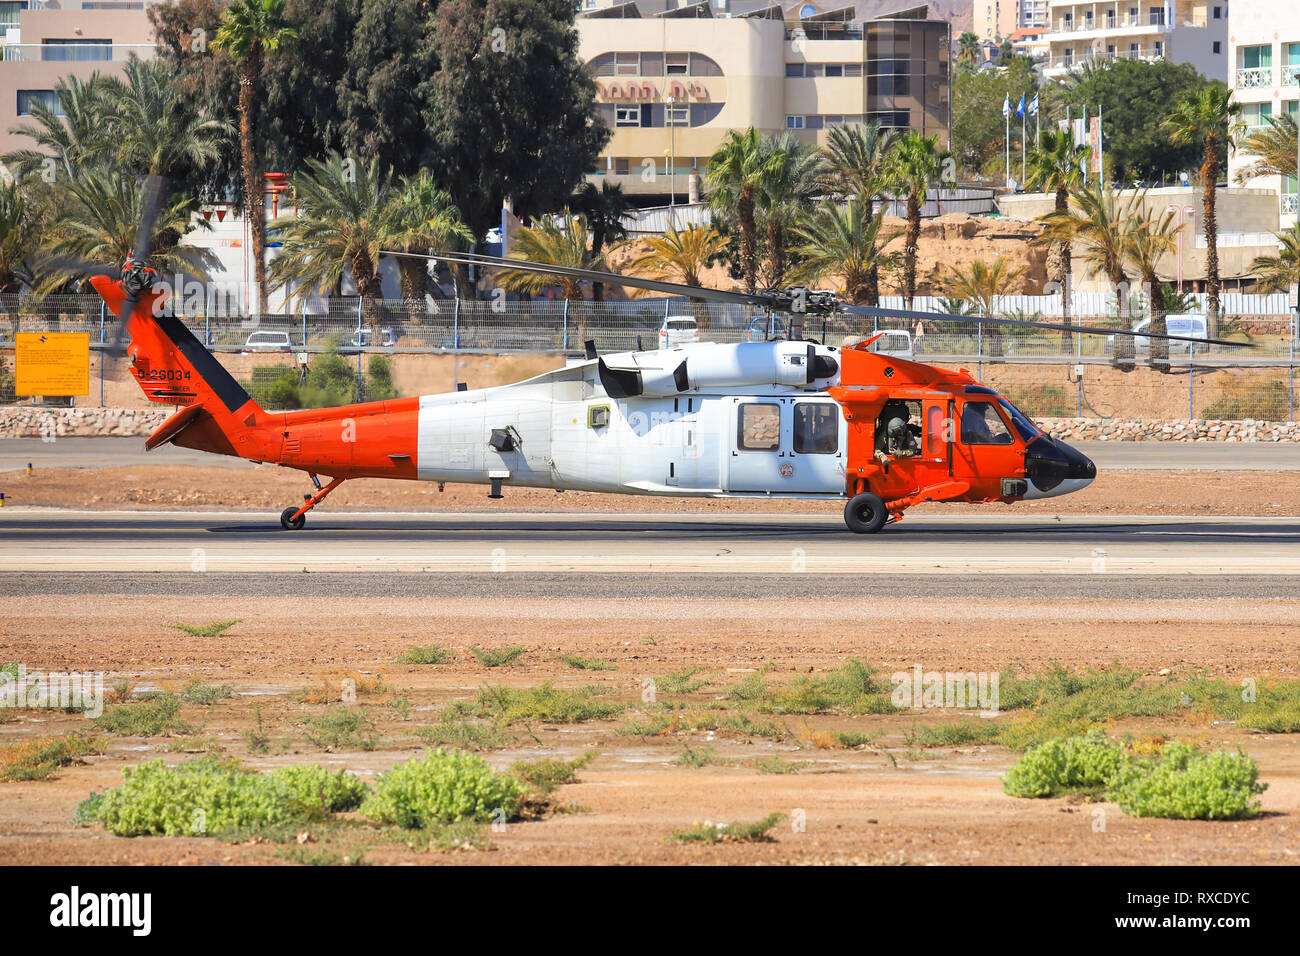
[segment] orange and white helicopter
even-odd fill
[[[145,222],[135,254],[117,278],[100,273],[90,280],[122,323],[133,374],[149,400],[180,407],[146,440],[146,449],[172,444],[302,470],[316,489],[280,515],[285,530],[302,529],[308,513],[345,480],[379,478],[487,484],[496,498],[509,486],[658,496],[815,498],[844,503],[844,519],[851,532],[874,533],[920,502],[1011,502],[1067,494],[1089,485],[1097,471],[1087,456],[1044,433],[1012,403],[962,370],[954,371],[870,351],[871,337],[844,348],[799,339],[797,323],[785,340],[734,344],[703,343],[599,355],[589,342],[585,358],[521,382],[494,387],[309,410],[266,411],[256,402],[177,317],[155,314],[151,272],[145,263],[152,226]],[[464,253],[427,257],[490,269],[520,269],[788,312],[794,317],[839,311],[859,316],[969,322],[972,318],[845,305],[832,292],[798,289],[752,295]],[[988,318],[986,324],[1060,329],[1059,325]],[[1072,326],[1073,334],[1132,334],[1119,330]]]

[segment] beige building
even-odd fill
[[[972,31],[982,40],[999,42],[1008,37],[1020,26],[1019,21],[1020,0],[973,0],[972,13]]]
[[[9,133],[11,127],[25,120],[33,103],[42,102],[57,106],[53,90],[59,78],[70,76],[87,78],[94,73],[109,74],[119,72],[132,54],[146,59],[153,56],[152,32],[143,3],[96,3],[84,0],[3,0],[0,9],[0,154],[32,146],[31,139]]]
[[[1199,72],[1212,79],[1226,80],[1228,71],[1228,0],[1049,0],[1049,58],[1044,64],[1044,77],[1056,79],[1085,62],[1122,59],[1165,60],[1193,65]]]
[[[1243,133],[1267,129],[1271,119],[1286,113],[1295,119],[1300,116],[1300,15],[1293,0],[1254,0],[1250,3],[1234,3],[1230,18],[1229,59],[1232,68],[1229,82],[1235,100],[1242,105]],[[1297,187],[1295,177],[1268,176],[1252,179],[1247,185],[1270,190],[1278,196],[1282,228],[1290,228],[1297,219]],[[1238,172],[1255,161],[1255,157],[1240,149],[1229,153],[1229,184],[1236,186]]]
[[[685,6],[664,6],[665,0],[636,1],[587,9],[578,18],[581,57],[592,66],[597,85],[597,108],[614,132],[600,158],[595,179],[608,178],[644,201],[686,201],[694,191],[711,155],[730,131],[754,128],[768,135],[788,131],[806,143],[822,144],[832,128],[876,121],[891,127],[916,129],[947,142],[949,127],[951,29],[946,22],[929,20],[924,6],[864,21],[854,6],[820,7],[808,2],[786,8],[773,4],[744,9],[741,0],[729,0],[727,10],[706,2]]]

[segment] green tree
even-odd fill
[[[226,120],[193,111],[182,97],[178,87],[178,72],[172,61],[161,59],[151,61],[129,60],[125,66],[123,76],[110,78],[105,85],[107,129],[104,136],[118,144],[116,159],[128,168],[149,175],[185,178],[214,164],[231,141],[234,129]]]
[[[1156,212],[1146,208],[1145,192],[1134,200],[1131,211],[1124,224],[1123,249],[1127,261],[1140,278],[1148,293],[1150,304],[1150,332],[1163,335],[1167,332],[1164,292],[1156,270],[1158,261],[1175,250],[1179,226],[1175,213],[1168,209]],[[1168,339],[1149,339],[1150,358],[1164,371],[1168,371]]]
[[[266,312],[266,247],[264,194],[257,154],[256,114],[254,104],[265,59],[277,55],[295,41],[299,35],[285,20],[285,0],[235,0],[224,11],[221,24],[213,41],[214,48],[226,52],[240,64],[239,85],[239,134],[244,203],[252,237],[258,314]]]
[[[1111,282],[1117,300],[1118,317],[1122,328],[1128,328],[1128,308],[1125,236],[1125,221],[1127,210],[1116,192],[1096,181],[1085,188],[1071,193],[1068,210],[1051,212],[1039,218],[1045,224],[1040,239],[1045,242],[1067,242],[1082,248],[1082,257],[1088,276],[1103,275]],[[1130,336],[1116,336],[1116,358],[1132,358],[1133,341]]]
[[[763,271],[763,284],[771,289],[785,285],[787,266],[786,235],[793,223],[808,210],[818,192],[822,155],[815,147],[803,145],[789,133],[774,137],[763,137],[761,148],[765,154],[756,202],[757,218],[762,222],[766,240],[766,258]]]
[[[1274,117],[1269,117],[1266,128],[1244,135],[1237,144],[1237,149],[1240,153],[1256,157],[1254,161],[1239,169],[1235,177],[1238,184],[1245,184],[1256,178],[1272,175],[1295,177],[1297,173],[1297,119],[1287,113]]]
[[[379,272],[380,251],[394,241],[384,209],[390,196],[387,173],[381,172],[375,159],[363,166],[334,152],[322,160],[308,160],[307,169],[294,175],[293,184],[297,215],[281,216],[271,224],[271,233],[283,242],[281,254],[272,262],[271,275],[276,284],[296,285],[293,297],[332,292],[340,288],[346,266],[370,316],[374,317],[383,294]]]
[[[1257,257],[1251,262],[1250,270],[1258,279],[1257,291],[1267,293],[1291,289],[1291,285],[1300,282],[1300,221],[1288,231],[1276,233],[1279,244],[1279,255]]]
[[[982,259],[977,259],[965,268],[952,267],[941,277],[940,286],[945,295],[969,304],[978,316],[992,317],[995,313],[995,301],[997,297],[1012,294],[1014,287],[1023,279],[1024,271],[1012,268],[1004,256],[999,256],[991,264]],[[987,333],[990,355],[1002,355],[1002,343],[1001,326],[991,325]]]
[[[937,135],[927,137],[916,131],[910,131],[898,139],[888,156],[886,179],[892,192],[906,198],[906,218],[907,222],[903,252],[903,292],[906,309],[912,307],[916,286],[916,269],[922,206],[930,186],[939,184],[944,172],[944,164],[949,154],[937,148]]]
[[[883,215],[874,213],[872,200],[855,196],[842,203],[829,199],[824,200],[795,227],[796,252],[801,260],[795,275],[801,280],[818,281],[830,275],[842,277],[844,284],[844,294],[852,304],[874,306],[879,304],[878,276],[881,266],[891,264],[893,258],[885,254],[884,249],[895,236],[883,235]]]
[[[602,259],[606,246],[619,242],[627,237],[626,216],[637,209],[624,193],[621,186],[602,179],[599,189],[590,181],[585,182],[582,187],[571,199],[572,208],[582,216],[591,237],[591,259]],[[592,282],[593,301],[603,301],[604,283]]]
[[[861,125],[832,127],[823,150],[820,187],[826,195],[844,199],[856,196],[873,202],[883,194],[886,185],[887,157],[898,135],[898,130],[873,122]],[[873,261],[868,267],[867,290],[866,294],[871,304],[877,304],[879,293],[879,266]]]
[[[38,275],[35,264],[44,238],[45,220],[43,207],[33,200],[29,190],[21,182],[0,183],[0,294],[15,294],[25,287],[36,286]]]
[[[402,179],[394,195],[384,200],[381,213],[383,234],[390,237],[395,249],[423,256],[459,247],[472,242],[473,235],[461,220],[449,194],[438,186],[429,170],[422,171]],[[427,284],[429,259],[397,257],[402,287],[402,297],[406,300],[408,312],[413,321],[420,310]]]
[[[583,268],[601,269],[604,265],[604,258],[590,259],[588,229],[583,219],[566,210],[560,218],[544,217],[533,226],[524,228],[515,233],[513,246],[507,258],[578,269]],[[506,269],[497,273],[497,278],[502,287],[509,291],[527,294],[537,294],[549,288],[558,286],[569,301],[584,301],[580,279],[563,276],[554,276],[521,269]]]
[[[1181,102],[1211,87],[1224,88],[1223,84],[1205,79],[1191,65],[1162,60],[1117,59],[1113,61],[1088,61],[1065,78],[1062,84],[1073,117],[1081,117],[1086,107],[1089,116],[1096,116],[1100,107],[1103,120],[1106,162],[1116,181],[1130,183],[1135,180],[1153,181],[1196,165],[1197,146],[1174,142],[1155,118],[1169,116]],[[1220,144],[1221,155],[1226,159],[1226,141]]]
[[[973,67],[978,64],[979,50],[979,37],[971,31],[963,31],[958,38],[958,46],[957,63]]]
[[[583,176],[595,168],[595,161],[610,132],[594,114],[595,84],[578,52],[572,0],[442,0],[438,7],[432,42],[439,67],[422,88],[423,118],[433,135],[433,150],[427,161],[450,192],[465,222],[478,238],[499,222],[503,201],[509,198],[517,215],[531,217],[563,207]]]
[[[1000,179],[1003,173],[1004,151],[1007,138],[1007,125],[1002,112],[1004,98],[1009,98],[1013,109],[1023,93],[1027,104],[1038,89],[1038,79],[1032,63],[1019,56],[1003,69],[984,71],[962,70],[954,73],[952,81],[952,131],[950,150],[967,175],[984,174]],[[1045,95],[1040,98],[1043,127],[1056,118],[1051,97]],[[1018,151],[1020,123],[1013,113],[1011,127],[1012,146]]]
[[[772,159],[770,153],[764,150],[761,136],[753,126],[743,131],[731,130],[711,157],[706,170],[705,182],[710,206],[719,212],[736,216],[739,234],[739,262],[746,292],[753,293],[757,287],[757,222],[756,215],[757,195],[766,174],[764,164]]]
[[[110,144],[106,137],[107,109],[105,97],[106,79],[96,72],[84,80],[73,76],[57,80],[53,90],[58,106],[54,109],[39,101],[31,106],[32,120],[11,126],[9,132],[33,140],[35,147],[10,152],[3,157],[3,162],[16,177],[40,175],[44,181],[72,178],[82,167],[103,161],[105,154],[110,152]],[[56,164],[51,172],[48,162],[52,157]]]
[[[629,265],[629,270],[634,274],[663,281],[674,282],[698,288],[703,286],[702,272],[725,253],[726,241],[715,228],[703,226],[692,226],[681,231],[672,226],[663,237],[653,236],[647,239],[648,251],[634,259]],[[708,328],[710,319],[707,304],[704,299],[692,298],[692,312],[700,329]]]
[[[1211,336],[1217,336],[1219,331],[1221,285],[1217,245],[1216,191],[1221,165],[1222,148],[1230,141],[1242,110],[1241,105],[1233,100],[1231,91],[1220,83],[1203,88],[1194,96],[1183,100],[1161,127],[1171,140],[1178,144],[1199,146],[1202,154],[1201,169],[1203,216],[1207,245],[1206,267],[1207,279],[1207,324]]]
[[[1026,186],[1054,194],[1054,211],[1061,214],[1067,211],[1070,192],[1082,184],[1082,164],[1090,152],[1086,146],[1074,146],[1072,134],[1068,131],[1047,130],[1042,133],[1040,140],[1028,154],[1026,165]],[[1070,242],[1059,241],[1051,244],[1048,266],[1049,277],[1060,285],[1062,300],[1063,325],[1070,325],[1071,285],[1072,271]],[[1062,347],[1068,352],[1072,343],[1070,332],[1062,332]]]

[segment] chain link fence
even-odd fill
[[[837,346],[888,330],[906,334],[889,338],[890,349],[910,349],[916,359],[970,370],[978,378],[1005,391],[1032,414],[1047,417],[1226,418],[1295,421],[1297,321],[1286,313],[1285,296],[1265,296],[1224,295],[1223,332],[1254,346],[1250,349],[1170,343],[1169,364],[1154,364],[1141,340],[1132,359],[1117,358],[1109,337],[994,326],[975,319],[958,323],[868,319],[844,314],[802,317],[802,335]],[[293,365],[295,352],[313,354],[332,348],[346,355],[422,353],[581,353],[588,339],[602,352],[658,348],[665,328],[672,344],[695,339],[720,342],[758,341],[787,334],[790,317],[750,307],[667,298],[594,302],[482,300],[329,300],[327,312],[263,316],[260,321],[217,313],[184,316],[183,322],[216,353],[280,354]],[[0,402],[14,403],[12,373],[14,335],[20,332],[72,331],[89,333],[93,349],[112,343],[117,322],[96,296],[0,297]],[[1060,296],[1014,296],[993,303],[1001,316],[1059,321]],[[1075,296],[1072,322],[1117,328],[1113,297],[1083,294]],[[944,311],[944,300],[917,296],[916,311]],[[903,308],[901,297],[882,297],[882,308]],[[1134,296],[1130,322],[1142,319],[1141,301]]]

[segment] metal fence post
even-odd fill
[[[566,297],[564,301],[562,315],[562,350],[567,351],[569,347],[569,301]]]
[[[1189,421],[1195,420],[1194,405],[1194,342],[1189,342]]]
[[[982,380],[982,320],[977,321],[977,379]]]
[[[460,300],[458,295],[454,300],[453,314],[452,347],[454,351],[460,348],[459,330]]]
[[[364,348],[362,319],[362,309],[364,298],[358,295],[357,308],[357,360],[356,401],[362,401],[362,365]]]
[[[1289,420],[1295,422],[1295,349],[1297,333],[1300,328],[1300,303],[1298,303],[1296,310],[1292,315],[1289,360]]]
[[[302,347],[306,349],[308,342],[307,316],[306,309],[306,303],[304,298],[302,305]]]
[[[106,304],[101,301],[100,306],[100,343],[102,346],[105,342],[105,322]]]

